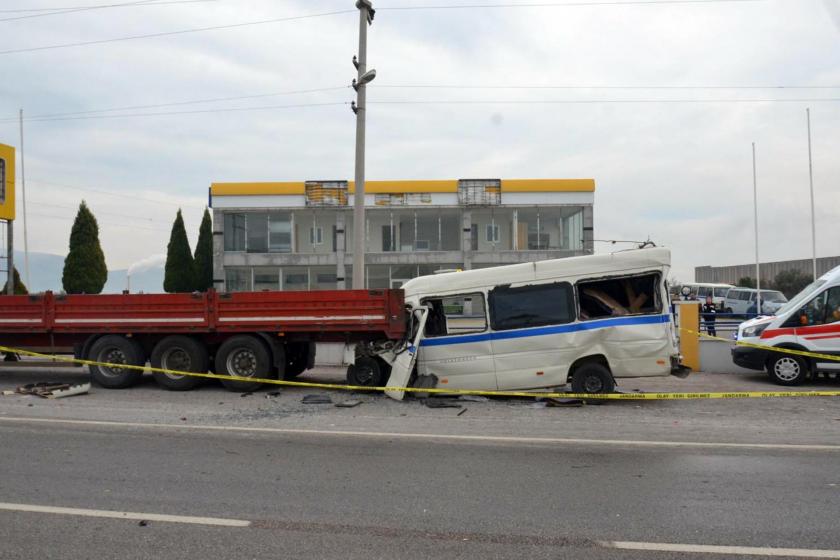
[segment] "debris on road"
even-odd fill
[[[244,392],[239,396],[242,397],[247,397],[252,395],[255,393],[252,391],[246,391],[248,392]]]
[[[464,414],[468,409],[466,408],[464,408],[458,412],[456,416],[460,416]]]
[[[586,403],[581,399],[572,399],[550,398],[546,398],[545,401],[547,407],[583,407]]]
[[[146,520],[140,520],[138,524],[139,526],[144,527],[148,526],[149,524],[150,523]]]
[[[308,394],[310,395],[305,395],[301,401],[304,404],[332,404],[333,402],[331,398],[327,395],[321,394]]]
[[[350,408],[355,407],[361,404],[363,402],[360,400],[346,400],[346,401],[335,403],[335,406],[341,408]]]
[[[272,391],[266,394],[265,397],[267,399],[277,398],[277,397],[281,396],[282,392],[283,391],[277,390],[276,391]]]
[[[475,402],[488,402],[489,398],[484,396],[476,395],[462,395],[458,397],[458,400],[464,401]]]
[[[462,405],[455,402],[451,400],[435,398],[428,398],[424,400],[424,404],[429,408],[462,408]]]
[[[61,398],[88,393],[91,387],[89,382],[84,383],[72,384],[57,382],[39,382],[20,386],[14,391],[18,394],[33,395],[53,399]]]

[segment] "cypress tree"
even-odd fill
[[[82,201],[72,227],[69,244],[69,252],[65,260],[62,279],[64,291],[69,294],[97,294],[101,292],[107,280],[108,273],[103,252],[101,248],[98,233],[98,223],[84,201]]]
[[[18,271],[15,266],[13,272],[13,277],[14,295],[25,295],[29,293],[26,287],[22,282]],[[5,284],[0,295],[6,295],[8,287],[8,278]]]
[[[170,238],[167,248],[167,257],[165,266],[164,289],[167,293],[192,292],[195,284],[194,266],[192,254],[189,245],[180,208],[172,227]]]
[[[199,235],[194,255],[195,277],[194,291],[204,292],[213,286],[213,256],[212,223],[209,211],[206,207],[199,231]]]

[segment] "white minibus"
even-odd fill
[[[372,386],[387,382],[390,397],[402,399],[401,387],[413,386],[483,390],[528,390],[562,386],[570,382],[575,393],[605,393],[614,391],[616,378],[683,374],[669,304],[666,280],[670,264],[670,251],[663,248],[649,248],[598,255],[576,257],[425,276],[408,281],[402,286],[413,323],[409,339],[399,344],[375,343],[354,349],[347,382]]]

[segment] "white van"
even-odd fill
[[[696,283],[683,283],[681,287],[689,287],[693,296],[701,302],[705,303],[707,296],[711,296],[715,306],[719,311],[724,311],[724,301],[729,290],[736,287],[730,284],[712,283]]]
[[[730,289],[724,301],[724,312],[739,315],[752,314],[756,313],[758,290],[753,288],[744,288],[739,287]],[[774,290],[765,290],[761,289],[761,313],[770,314],[776,313],[788,300],[781,292]]]
[[[827,355],[840,355],[840,266],[821,277],[780,308],[774,316],[756,318],[743,323],[738,327],[737,340],[763,346],[807,351]],[[751,347],[737,346],[732,349],[733,362],[742,367],[759,370],[766,369],[772,380],[781,385],[797,385],[816,373],[840,373],[840,362],[822,358],[810,358]]]
[[[660,247],[589,256],[584,256],[419,277],[404,283],[406,303],[413,319],[410,340],[400,345],[372,344],[355,350],[355,364],[348,368],[348,383],[375,385],[383,381],[391,365],[388,387],[416,386],[484,390],[526,390],[562,386],[571,381],[574,393],[605,393],[614,391],[616,378],[682,374],[675,333],[669,308],[666,280],[670,264],[670,252]],[[387,393],[400,400],[404,393],[397,389]]]

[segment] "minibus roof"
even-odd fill
[[[440,294],[456,292],[503,284],[510,284],[559,278],[596,277],[617,274],[624,272],[631,273],[654,269],[660,270],[670,267],[670,250],[665,248],[647,248],[616,252],[608,254],[579,256],[456,272],[451,272],[418,277],[407,282],[402,286],[406,296]]]

